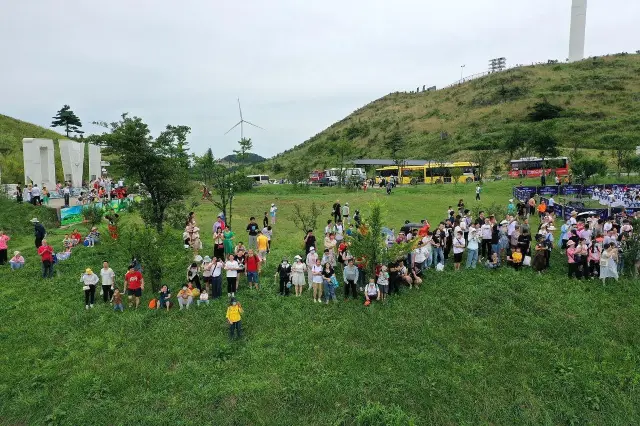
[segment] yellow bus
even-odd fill
[[[386,180],[393,178],[397,183],[415,185],[419,183],[432,184],[449,183],[453,183],[452,171],[457,168],[461,173],[458,179],[458,183],[471,183],[479,180],[478,164],[470,162],[458,162],[448,163],[433,162],[420,166],[389,166],[376,169],[376,183],[379,184],[383,178]]]

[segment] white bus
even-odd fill
[[[261,185],[268,184],[270,183],[268,175],[248,175],[247,178],[251,179],[254,181],[254,185]]]
[[[363,169],[359,168],[347,168],[342,170],[343,182],[347,182],[353,180],[360,182],[366,179],[366,174]],[[340,172],[340,168],[333,168],[325,170],[325,177],[329,178],[330,181],[337,183],[339,180]]]

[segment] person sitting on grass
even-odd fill
[[[375,282],[375,278],[371,278],[368,283],[365,287],[364,296],[365,294],[365,306],[369,306],[372,302],[370,301],[381,300],[381,294],[380,290],[378,286]]]
[[[489,269],[496,269],[500,266],[499,262],[498,255],[497,253],[493,253],[491,257],[491,258],[486,261],[486,267]]]
[[[10,266],[12,270],[16,270],[21,268],[23,267],[25,263],[25,259],[24,258],[19,251],[14,251],[14,255],[9,261]]]
[[[165,309],[169,311],[171,304],[170,297],[171,299],[171,293],[167,285],[163,285],[161,288],[159,292],[159,301],[156,306],[157,309]],[[114,296],[114,304],[115,302],[115,294]]]
[[[209,303],[209,295],[206,291],[202,291],[204,292],[201,292],[198,300],[197,301],[197,306],[201,306],[199,305],[204,304],[208,305]]]
[[[119,289],[115,287],[114,291],[113,298],[114,311],[120,310],[122,312],[124,311],[124,307],[122,301],[122,294],[121,294]]]
[[[508,263],[516,270],[520,270],[521,267],[523,262],[523,255],[520,247],[516,247],[515,251],[511,254],[511,256],[507,258]]]
[[[70,236],[72,247],[77,245],[83,240],[82,236],[78,230],[76,229],[74,229]]]
[[[186,309],[189,309],[189,306],[193,303],[193,299],[192,292],[189,288],[189,287],[185,285],[182,288],[179,292],[177,296],[179,305],[179,309],[182,310],[186,307]]]
[[[63,241],[63,246],[65,250],[69,249],[69,250],[75,245],[73,241],[69,235],[67,234],[65,234]]]
[[[226,318],[229,325],[229,338],[232,339],[234,338],[234,330],[236,331],[238,340],[241,337],[242,328],[241,325],[241,314],[243,313],[243,309],[241,305],[237,301],[235,297],[231,297],[228,308],[226,314]]]
[[[97,227],[92,227],[92,228],[88,235],[86,236],[84,245],[89,247],[93,247],[96,245],[95,244],[99,243],[100,234],[97,229]]]

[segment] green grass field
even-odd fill
[[[111,260],[120,284],[128,259],[119,243],[106,242],[92,249],[78,248],[69,260],[58,265],[54,280],[41,280],[30,233],[17,226],[9,250],[22,249],[29,265],[16,273],[0,266],[0,424],[124,425],[129,424],[295,425],[470,424],[597,424],[628,425],[640,423],[640,292],[636,280],[625,279],[603,288],[599,281],[567,281],[565,260],[555,251],[550,273],[540,276],[529,270],[467,271],[430,272],[420,290],[404,288],[401,295],[367,308],[352,300],[326,306],[312,303],[308,290],[301,298],[277,296],[272,274],[276,259],[302,252],[302,235],[289,221],[293,204],[324,203],[328,219],[330,206],[337,198],[368,215],[368,203],[378,198],[384,202],[387,223],[397,229],[405,219],[438,221],[461,198],[474,208],[472,185],[400,188],[388,197],[377,191],[351,193],[332,188],[301,193],[287,186],[272,185],[234,199],[233,223],[241,234],[250,215],[260,218],[273,201],[280,206],[270,265],[262,277],[263,289],[258,293],[243,286],[237,295],[244,307],[244,339],[228,342],[224,300],[187,311],[155,312],[145,308],[115,313],[100,300],[92,311],[85,311],[79,276],[87,266],[99,271],[103,258]],[[210,230],[217,211],[209,202],[195,208],[207,254],[212,250]],[[511,193],[511,181],[486,184],[482,205],[505,204]],[[167,264],[165,281],[175,293],[184,280],[186,265]],[[23,217],[26,225],[33,212],[15,207],[10,219],[0,211],[3,223]],[[64,230],[51,230],[50,240],[60,249]],[[175,231],[175,254],[181,254],[180,232]],[[135,216],[124,214],[123,223],[135,221]],[[146,302],[153,296],[148,288],[143,296]]]

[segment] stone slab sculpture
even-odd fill
[[[101,147],[98,145],[90,144],[88,145],[89,155],[89,174],[90,182],[102,176],[101,155]]]
[[[23,143],[24,173],[25,184],[35,183],[40,187],[55,188],[56,181],[55,176],[55,162],[53,141],[50,139],[24,138]]]
[[[59,145],[61,157],[64,176],[64,181],[70,181],[73,187],[78,188],[82,186],[84,167],[84,160],[85,144],[68,140],[60,140]]]

